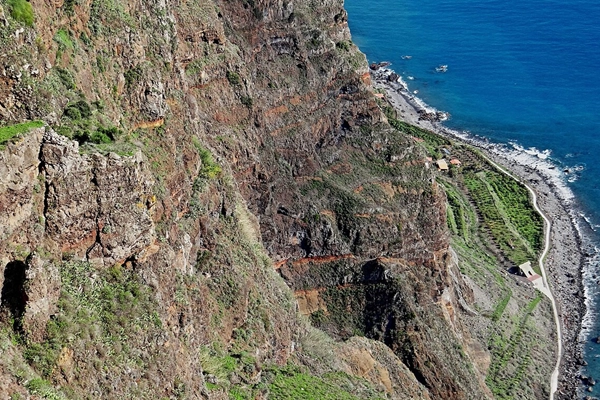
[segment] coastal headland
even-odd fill
[[[529,187],[537,194],[537,205],[550,222],[549,237],[550,247],[543,260],[551,290],[554,296],[558,315],[558,322],[562,335],[562,353],[557,364],[558,372],[558,380],[555,392],[550,394],[550,398],[559,399],[571,399],[585,378],[581,374],[581,366],[585,364],[579,342],[581,327],[585,312],[585,300],[581,273],[585,258],[580,233],[577,227],[576,216],[572,208],[572,195],[560,180],[560,172],[542,158],[526,153],[523,149],[494,144],[482,138],[449,129],[441,123],[450,115],[431,108],[410,92],[403,80],[384,64],[380,67],[376,64],[371,66],[371,74],[376,91],[384,93],[383,98],[395,109],[397,118],[405,122],[432,132],[442,137],[469,145],[472,149],[508,171],[517,180]]]

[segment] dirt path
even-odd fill
[[[557,358],[555,366],[550,379],[550,400],[554,400],[554,396],[558,388],[558,384],[561,360],[563,356],[563,336],[556,298],[552,292],[548,283],[547,271],[544,265],[544,260],[550,250],[550,243],[552,236],[551,230],[552,226],[550,221],[542,211],[538,205],[538,198],[536,193],[530,185],[510,172],[504,167],[493,161],[487,157],[485,157],[491,164],[495,166],[501,171],[521,183],[528,189],[532,196],[532,202],[536,211],[542,216],[545,222],[544,225],[544,249],[540,256],[538,261],[542,275],[544,290],[541,290],[551,301],[557,334]],[[376,80],[373,85],[377,88],[385,90],[389,101],[399,113],[399,118],[407,122],[435,132],[439,132],[435,125],[429,121],[421,119],[418,110],[419,106],[413,102],[412,96],[408,93],[402,95],[400,85],[383,81]]]
[[[539,264],[542,275],[545,290],[541,290],[551,301],[557,333],[557,360],[551,377],[550,400],[554,400],[554,394],[557,389],[560,364],[562,356],[562,334],[558,310],[555,298],[549,286],[546,271],[543,262],[550,249],[551,231],[551,222],[542,211],[537,204],[537,194],[530,186],[518,178],[490,159],[485,157],[489,162],[505,174],[522,183],[532,195],[532,202],[535,209],[544,219],[544,233],[545,241],[544,249],[539,258]]]

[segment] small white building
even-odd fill
[[[445,159],[441,159],[436,161],[438,168],[441,171],[448,171],[449,169],[448,165]]]

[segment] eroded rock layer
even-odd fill
[[[473,316],[474,293],[462,276],[450,246],[445,193],[417,140],[390,127],[373,94],[365,58],[351,41],[342,1],[114,1],[108,0],[49,2],[32,0],[33,24],[13,12],[18,1],[3,6],[1,36],[4,55],[0,59],[0,120],[7,125],[27,120],[42,119],[46,125],[15,137],[0,153],[0,273],[2,320],[6,327],[0,373],[3,394],[45,394],[74,398],[228,398],[287,398],[301,384],[344,398],[351,398],[480,399],[493,397],[484,381],[490,358],[480,338],[472,336],[463,316]]]

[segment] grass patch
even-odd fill
[[[118,376],[125,367],[143,370],[149,362],[157,344],[147,346],[155,336],[162,332],[162,324],[155,310],[157,306],[150,290],[142,284],[133,272],[116,265],[108,269],[97,269],[86,262],[63,262],[59,267],[62,285],[61,293],[58,303],[58,311],[47,324],[47,338],[44,342],[26,345],[23,351],[24,357],[43,378],[51,378],[56,372],[56,364],[62,349],[69,348],[76,353],[83,352],[96,355],[91,359],[77,361],[88,364],[75,367],[89,368],[94,364],[100,377],[106,367]]]
[[[526,370],[531,361],[530,351],[524,342],[526,341],[524,337],[527,322],[531,314],[544,296],[538,292],[536,297],[529,302],[525,308],[520,320],[515,329],[508,339],[499,334],[492,336],[489,346],[492,353],[492,361],[486,377],[486,383],[497,399],[514,399],[514,390],[519,386],[525,375]],[[518,359],[517,368],[507,368],[508,363]]]
[[[10,8],[10,13],[12,18],[19,22],[24,24],[28,26],[33,26],[34,20],[33,6],[28,1],[24,0],[8,0],[7,4]]]
[[[481,216],[482,221],[489,230],[498,245],[510,260],[517,265],[536,258],[536,251],[540,246],[543,235],[543,229],[541,223],[541,218],[533,209],[529,203],[528,193],[509,192],[509,187],[518,188],[518,182],[513,185],[507,182],[494,171],[486,170],[481,172],[467,171],[464,175],[464,183]],[[502,187],[502,191],[497,189],[499,181],[504,181],[507,185]],[[491,182],[495,182],[494,186]]]
[[[527,188],[521,184],[505,174],[494,171],[491,173],[486,174],[490,185],[497,194],[509,219],[518,232],[529,244],[532,250],[537,251],[541,249],[543,242],[543,219],[535,210],[531,202]]]
[[[280,369],[270,370],[274,373],[275,377],[269,387],[269,398],[274,400],[293,399],[316,400],[353,400],[366,397],[358,397],[351,393],[351,390],[344,388],[345,384],[351,386],[352,379],[347,375],[341,372],[325,374],[321,377],[317,377],[301,371],[298,367],[288,366]],[[380,399],[381,397],[372,395],[365,398],[374,399]]]
[[[67,398],[63,395],[58,393],[50,383],[45,380],[38,378],[34,378],[26,383],[26,387],[30,394],[40,396],[44,399],[54,400],[63,399]]]
[[[200,194],[204,192],[210,180],[213,180],[221,176],[222,172],[221,166],[215,162],[211,153],[209,150],[203,147],[197,138],[193,138],[193,143],[200,157],[202,164],[202,166],[192,185],[192,193],[190,201],[190,209],[187,215],[187,217],[195,219],[203,212],[203,208],[199,198]]]
[[[512,296],[512,292],[509,290],[507,294],[501,300],[497,305],[492,315],[491,316],[492,321],[496,322],[500,319],[504,312]]]
[[[44,126],[44,123],[41,121],[31,121],[9,126],[0,127],[0,150],[5,148],[5,144],[17,136],[27,132],[32,129],[36,128],[40,128]]]
[[[470,221],[474,220],[473,216],[469,214],[469,206],[468,202],[458,191],[454,186],[445,181],[442,181],[447,196],[448,202],[447,207],[448,225],[452,233],[468,241],[471,234],[469,228]]]
[[[58,45],[58,48],[60,52],[74,48],[74,44],[68,31],[64,30],[65,29],[61,29],[59,30],[58,30],[53,39]]]
[[[221,173],[222,169],[214,160],[210,151],[201,147],[198,147],[198,151],[203,165],[201,170],[199,174],[202,178],[209,179],[214,179],[218,177]]]

